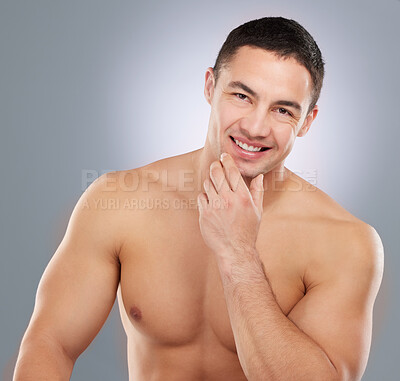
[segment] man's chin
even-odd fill
[[[261,170],[255,171],[251,171],[251,170],[238,167],[239,171],[241,174],[243,178],[251,180],[256,177],[260,174],[264,174],[267,172],[263,171],[259,171]]]

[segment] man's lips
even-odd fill
[[[268,153],[271,149],[271,147],[267,147],[260,144],[252,145],[253,144],[248,145],[241,140],[236,138],[237,142],[236,142],[234,137],[230,136],[233,152],[234,156],[239,157],[246,160],[252,160],[261,158]]]
[[[230,136],[231,140],[237,145],[243,149],[247,151],[249,148],[249,152],[262,152],[272,148],[265,145],[259,143],[253,142],[250,141],[245,138],[233,136]]]

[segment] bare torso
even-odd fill
[[[139,172],[140,186],[127,185],[132,171],[118,172],[119,183],[123,175],[125,187],[118,187],[117,193],[121,243],[118,257],[121,267],[121,274],[118,298],[122,321],[127,335],[128,345],[128,363],[130,380],[175,380],[246,380],[238,359],[217,264],[213,254],[204,243],[200,232],[195,201],[199,191],[195,182],[192,190],[183,190],[179,178],[182,169],[191,169],[192,157],[195,152],[154,163]],[[286,316],[296,304],[324,273],[325,269],[339,263],[335,253],[340,251],[341,236],[345,242],[347,231],[357,220],[322,192],[293,174],[285,189],[273,193],[273,202],[263,199],[268,207],[264,212],[257,243],[257,248],[276,299],[283,312]],[[146,185],[144,177],[167,171],[168,175]]]

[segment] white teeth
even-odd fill
[[[235,143],[240,147],[245,150],[253,152],[258,152],[260,151],[262,147],[257,147],[249,146],[245,143],[243,143],[236,139],[234,139]]]

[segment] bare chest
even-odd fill
[[[125,314],[125,329],[144,339],[159,345],[180,346],[202,341],[207,345],[221,345],[233,352],[237,352],[227,310],[223,288],[214,254],[204,245],[198,225],[196,212],[189,212],[170,218],[166,215],[156,219],[144,220],[140,228],[140,234],[133,232],[127,236],[120,254],[121,270],[121,292],[119,301]],[[302,280],[302,270],[295,246],[290,244],[290,236],[285,235],[284,245],[280,237],[272,230],[264,229],[260,232],[257,247],[266,272],[277,301],[284,313],[288,314],[293,307],[304,295],[304,286]]]

